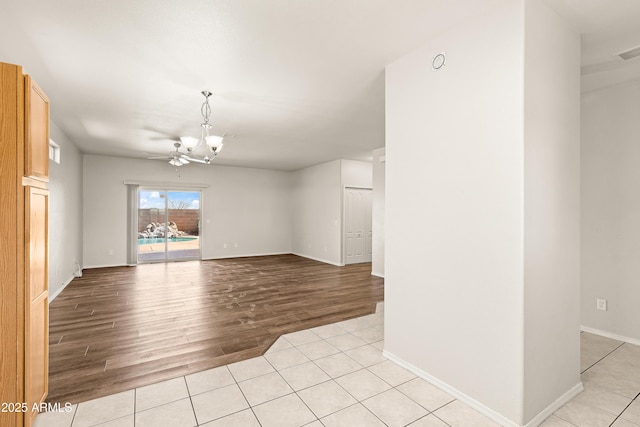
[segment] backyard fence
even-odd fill
[[[199,210],[195,209],[169,209],[169,221],[176,223],[178,230],[183,231],[191,235],[199,235]],[[151,209],[138,209],[138,233],[146,230],[148,224],[153,223],[164,223],[166,219],[165,216],[165,211],[162,209],[149,208]]]

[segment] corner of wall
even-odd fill
[[[49,222],[50,245],[49,266],[49,285],[51,294],[56,295],[72,280],[76,267],[76,263],[83,264],[83,154],[55,123],[51,120],[50,125],[51,137],[60,148],[60,164],[50,161],[50,176],[49,187],[51,192]]]

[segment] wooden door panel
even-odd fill
[[[29,187],[28,201],[30,205],[26,213],[28,220],[26,233],[28,255],[28,271],[27,271],[30,296],[35,299],[48,289],[47,276],[47,238],[48,232],[47,228],[48,224],[48,192],[45,190],[35,191],[36,189]]]
[[[48,240],[48,224],[49,190],[32,187],[25,187],[25,280],[26,284],[25,341],[25,401],[31,406],[43,402],[46,397],[48,388]]]
[[[30,304],[30,315],[28,329],[27,346],[29,350],[27,354],[26,385],[27,401],[30,405],[43,402],[47,396],[48,384],[48,295],[46,292]]]
[[[49,152],[49,99],[31,78],[27,74],[25,81],[25,176],[47,182],[49,174],[48,168],[49,164],[48,154]]]

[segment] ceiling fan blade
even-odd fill
[[[188,162],[192,162],[206,164],[208,163],[206,161],[195,158],[190,157],[185,155],[181,155],[180,158],[183,159],[190,161]]]
[[[168,156],[164,155],[166,156],[161,156],[147,157],[147,159],[154,160],[160,160],[158,159],[169,160],[173,158],[170,156]]]
[[[167,136],[150,137],[147,139],[154,141],[180,141],[180,137],[171,135],[169,135]]]

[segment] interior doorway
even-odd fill
[[[362,188],[346,187],[344,191],[344,260],[345,264],[351,264],[368,262],[372,262],[372,190],[368,188]]]
[[[201,207],[201,191],[180,191],[139,188],[138,193],[137,259],[138,263],[176,261],[201,259],[200,229]]]

